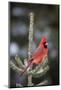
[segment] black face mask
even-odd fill
[[[46,42],[42,43],[44,44],[44,48],[47,48]]]

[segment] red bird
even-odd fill
[[[48,51],[47,44],[48,46],[47,39],[44,37],[43,37],[38,47],[32,55],[31,59],[29,60],[28,65],[22,73],[21,75],[23,75],[23,74],[28,68],[29,67],[34,64],[37,64],[42,63],[43,59],[44,61],[45,56],[48,56]]]

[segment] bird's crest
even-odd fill
[[[42,37],[41,43],[42,41],[43,43],[46,42],[47,42],[47,41],[46,37]]]

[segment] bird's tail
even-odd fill
[[[28,67],[31,67],[29,66],[33,64],[32,63],[33,59],[31,59],[28,63],[28,65],[21,74],[20,76],[21,76],[27,71]]]

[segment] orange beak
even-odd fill
[[[48,46],[48,43],[44,44]]]

